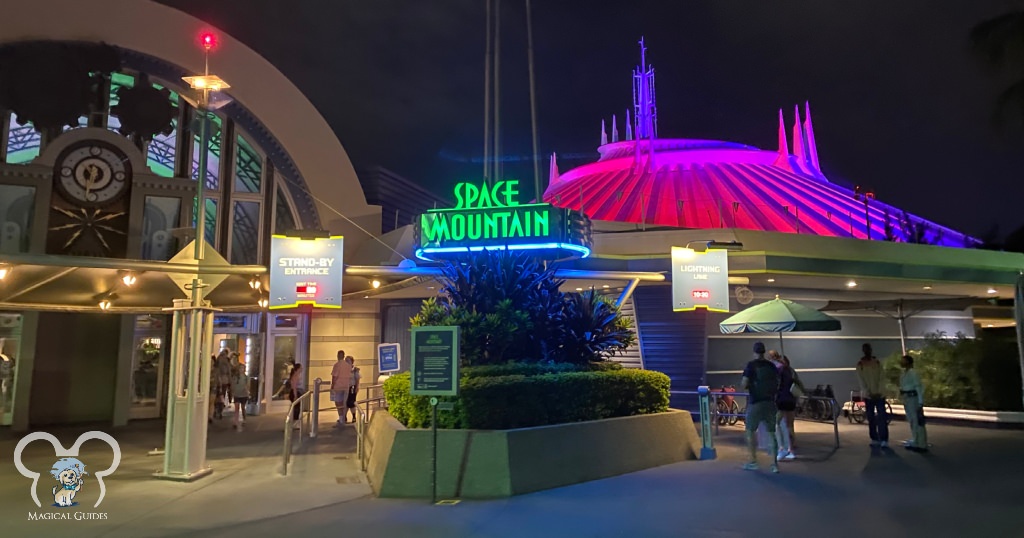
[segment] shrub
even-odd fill
[[[533,376],[542,374],[584,371],[605,371],[622,369],[622,365],[613,361],[599,361],[586,364],[560,363],[531,363],[515,362],[498,365],[473,366],[465,368],[461,372],[464,377],[493,377],[513,375]]]
[[[594,371],[569,371],[526,375],[518,374],[491,376],[467,375],[460,380],[460,397],[441,399],[456,402],[454,411],[439,413],[438,428],[506,429],[537,426],[661,412],[668,410],[670,381],[666,375],[653,371],[618,368]],[[393,376],[386,381],[384,388],[391,414],[402,423],[411,428],[430,426],[429,397],[409,395],[409,373]],[[513,365],[502,365],[510,370]]]
[[[909,351],[915,360],[915,366],[925,390],[925,403],[929,406],[961,409],[998,410],[1021,410],[1021,378],[1015,340],[988,336],[984,338],[970,338],[958,333],[954,339],[946,338],[943,333],[931,333],[926,336],[924,345],[918,350]],[[900,353],[895,353],[884,361],[886,375],[891,387],[898,390],[899,378],[902,372],[900,365]]]

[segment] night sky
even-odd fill
[[[656,73],[660,137],[722,139],[774,150],[777,146],[777,109],[784,108],[790,129],[794,104],[810,100],[822,169],[833,182],[871,186],[880,200],[968,233],[986,235],[997,225],[1001,236],[1024,224],[1019,206],[1024,192],[1024,134],[999,127],[994,120],[995,97],[1009,79],[987,68],[969,49],[968,34],[974,23],[1021,6],[1019,2],[987,0],[942,3],[942,10],[926,0],[840,2],[775,0],[679,1],[533,0],[541,154],[591,155],[590,159],[560,159],[561,171],[595,159],[601,118],[621,117],[632,102],[631,70],[639,59],[637,40],[644,35]],[[446,196],[456,181],[479,178],[482,166],[459,161],[482,156],[483,110],[484,5],[483,0],[399,1],[164,0],[237,37],[272,62],[301,89],[328,120],[356,165],[381,165]],[[531,152],[523,2],[502,1],[502,153],[526,156]],[[532,184],[532,165],[508,163],[505,175]]]

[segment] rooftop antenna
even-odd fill
[[[653,141],[656,137],[656,116],[657,118],[653,67],[648,65],[646,59],[646,48],[643,36],[639,42],[641,53],[641,63],[633,72],[634,83],[635,137],[637,141],[635,145],[635,159],[639,161],[641,140],[647,140],[648,165],[653,167],[654,152]]]

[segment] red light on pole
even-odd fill
[[[209,51],[216,46],[217,42],[216,37],[213,33],[205,32],[200,35],[200,42],[203,48],[207,51]]]

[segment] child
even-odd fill
[[[245,374],[243,366],[239,365],[235,370],[232,377],[231,390],[233,396],[234,406],[234,426],[238,433],[242,431],[245,418],[245,407],[249,397],[249,377]]]

